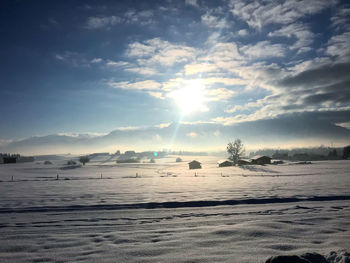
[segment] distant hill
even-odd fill
[[[25,154],[72,153],[78,153],[102,151],[113,152],[117,149],[134,150],[164,149],[168,147],[174,150],[189,150],[198,151],[209,150],[216,151],[225,150],[227,142],[237,138],[241,138],[245,145],[257,149],[267,147],[275,147],[287,148],[293,146],[299,147],[302,143],[306,146],[335,143],[347,145],[350,141],[350,130],[346,128],[330,123],[318,120],[304,122],[296,118],[285,118],[283,119],[259,120],[260,121],[239,123],[234,125],[223,125],[215,123],[182,124],[174,123],[164,127],[149,127],[137,129],[125,130],[121,129],[113,131],[105,135],[97,136],[85,134],[65,135],[58,134],[36,137],[31,137],[23,140],[15,141],[1,147],[0,152],[17,152]]]

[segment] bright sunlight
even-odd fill
[[[190,80],[185,86],[185,87],[172,92],[170,95],[175,101],[177,105],[181,111],[183,115],[186,115],[193,112],[198,111],[203,111],[207,110],[207,108],[204,103],[205,101],[205,87],[203,83],[199,80]]]

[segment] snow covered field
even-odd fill
[[[155,164],[148,163],[132,164],[116,164],[114,160],[102,159],[94,160],[83,167],[74,169],[61,169],[66,161],[52,161],[52,165],[29,163],[0,165],[0,262],[6,262],[205,262],[263,262],[270,256],[284,254],[297,254],[314,251],[325,255],[331,251],[350,250],[350,161],[321,161],[306,165],[294,164],[216,168],[217,157],[183,157],[183,162],[177,164],[174,157],[157,159]],[[194,159],[202,162],[202,170],[188,170],[187,162]]]

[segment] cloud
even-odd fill
[[[95,63],[99,63],[103,62],[103,59],[99,58],[95,58],[90,61],[90,62],[94,64]]]
[[[268,41],[260,41],[253,45],[247,45],[240,48],[240,51],[252,59],[260,59],[272,57],[284,57],[286,52],[286,51],[284,46],[280,44],[272,44]]]
[[[159,38],[154,38],[141,42],[134,42],[129,44],[127,49],[125,53],[125,56],[134,61],[135,66],[129,67],[127,71],[136,73],[144,75],[154,75],[161,74],[162,71],[167,71],[172,67],[182,63],[183,64],[187,63],[194,60],[198,51],[194,48],[184,45],[178,44],[174,44]]]
[[[207,91],[207,95],[210,100],[216,101],[220,101],[228,99],[234,96],[235,94],[235,92],[231,90],[224,88],[218,88],[216,89],[210,89]]]
[[[156,49],[156,46],[151,45],[149,42],[143,43],[135,42],[130,44],[129,44],[127,52],[126,50],[126,55],[130,57],[148,57],[153,55]]]
[[[283,27],[278,30],[269,33],[268,36],[271,37],[283,37],[292,38],[292,37],[296,38],[296,40],[294,44],[290,46],[290,49],[299,49],[302,51],[306,51],[308,50],[304,48],[311,45],[315,36],[304,24],[300,23],[294,23]],[[300,49],[303,48],[305,49]]]
[[[194,132],[189,132],[191,133],[187,133],[186,136],[193,138],[194,138],[198,137],[198,134]]]
[[[306,112],[324,112],[343,112],[349,110],[350,96],[349,86],[350,84],[350,75],[348,74],[350,66],[350,62],[344,63],[335,63],[331,60],[323,59],[307,63],[304,62],[302,66],[297,65],[287,70],[280,68],[278,74],[267,74],[263,71],[258,73],[265,77],[259,78],[258,87],[266,88],[270,90],[272,94],[264,97],[264,98],[252,103],[248,103],[244,105],[237,105],[225,111],[230,113],[234,116],[221,116],[212,120],[214,121],[221,122],[227,125],[249,121],[255,121],[263,119],[272,119],[289,114],[294,114]],[[236,114],[241,111],[249,111],[244,114]],[[259,72],[258,67],[254,71]]]
[[[315,88],[337,83],[346,80],[350,79],[349,70],[350,66],[350,62],[346,63],[335,63],[331,63],[322,64],[318,67],[313,65],[308,68],[306,68],[301,72],[295,75],[290,75],[282,79],[278,84],[282,86],[289,87],[301,88],[306,89],[311,87]]]
[[[106,64],[107,67],[113,67],[111,68],[116,67],[124,67],[129,65],[129,63],[124,61],[118,61],[108,60]]]
[[[341,7],[337,8],[335,14],[331,17],[332,27],[339,31],[342,30],[346,31],[350,31],[350,6],[348,3],[347,5],[339,6]]]
[[[349,46],[350,40],[350,32],[345,32],[345,33],[333,36],[332,36],[328,42],[328,45],[326,51],[327,54],[338,57],[338,59],[343,60],[349,60],[350,56],[350,44]]]
[[[311,15],[316,14],[329,7],[335,5],[337,1],[320,0],[318,1],[301,0],[265,1],[261,0],[257,1],[247,1],[239,0],[241,1],[231,0],[231,10],[232,14],[246,22],[250,27],[260,29],[264,26],[270,24],[282,24],[286,25],[294,22],[301,18]]]
[[[160,99],[164,99],[164,94],[161,92],[150,92],[152,91],[148,92],[149,95],[156,98]]]
[[[259,108],[263,106],[262,100],[258,100],[260,101],[253,102],[249,102],[243,105],[236,105],[233,107],[225,111],[226,112],[230,113],[234,113],[238,111],[242,111],[249,110],[253,108]]]
[[[57,133],[57,135],[71,137],[84,139],[85,138],[91,138],[103,136],[107,135],[107,133],[88,132],[72,132],[70,133]]]
[[[161,85],[160,83],[153,80],[143,80],[145,81],[131,82],[127,81],[119,82],[114,82],[112,81],[108,83],[111,87],[120,89],[133,90],[137,90],[142,91],[140,90],[152,91],[156,91],[161,89]]]
[[[341,123],[336,123],[336,125],[346,128],[350,130],[350,122],[345,122]]]
[[[122,22],[122,20],[120,17],[116,16],[110,16],[92,17],[94,16],[87,18],[86,26],[84,26],[88,29],[98,29],[107,28],[115,25]]]
[[[172,123],[161,123],[159,124],[154,126],[154,127],[162,129],[165,128],[169,127],[171,124]]]
[[[325,56],[310,59],[311,53],[301,54],[311,50],[318,39],[311,29],[311,24],[306,24],[300,19],[310,15],[316,14],[336,3],[332,1],[320,1],[319,5],[314,2],[296,1],[292,0],[276,2],[256,1],[252,2],[238,1],[231,1],[232,13],[237,17],[246,21],[250,27],[261,30],[263,26],[274,24],[270,33],[259,31],[261,35],[265,34],[265,40],[259,37],[258,41],[240,42],[221,38],[220,34],[211,34],[201,48],[195,48],[183,43],[175,43],[159,38],[154,38],[142,41],[135,41],[129,44],[121,61],[110,61],[110,67],[120,67],[125,66],[124,71],[141,75],[148,79],[143,81],[133,82],[112,82],[111,87],[143,91],[149,95],[159,99],[170,99],[169,94],[184,87],[192,80],[200,79],[205,88],[205,102],[224,101],[226,110],[225,115],[213,120],[229,124],[275,118],[292,113],[325,111],[335,109],[346,109],[350,96],[347,90],[349,79],[347,79],[350,35],[346,32],[338,32],[316,52]],[[220,23],[224,21],[218,12],[210,10],[201,15],[201,22],[210,28],[218,28]],[[233,37],[248,35],[248,30],[240,28]],[[243,97],[250,102],[244,104],[235,97]],[[269,58],[281,58],[274,63],[270,62]],[[308,60],[303,61],[299,56],[309,56]],[[152,17],[153,13],[144,13],[145,17]],[[127,57],[128,64],[122,64]],[[130,17],[135,13],[130,12]],[[240,94],[243,89],[244,95]],[[293,53],[293,58],[289,57]],[[179,76],[174,78],[170,76]]]
[[[127,126],[123,127],[120,127],[115,130],[122,131],[134,131],[142,129],[140,128],[142,127],[134,126]]]
[[[148,75],[152,76],[153,75],[157,75],[159,74],[158,70],[153,68],[142,67],[134,66],[136,67],[131,67],[124,69],[125,71],[135,73],[142,75]]]
[[[0,139],[0,147],[6,146],[6,145],[11,143],[12,141],[13,140],[4,139]]]
[[[218,83],[223,84],[227,86],[243,85],[248,83],[244,80],[239,78],[232,78],[214,77],[209,77],[205,78],[202,78],[202,81],[206,84],[214,84]]]
[[[243,59],[238,50],[236,43],[232,42],[219,42],[212,48],[212,52],[200,59],[201,60],[207,60],[217,62],[215,63],[222,62],[230,62],[236,60],[241,60]]]
[[[137,11],[132,9],[125,12],[124,17],[125,23],[130,24],[137,24],[143,26],[148,26],[154,23],[155,22],[151,19],[154,15],[153,11],[151,10],[147,10]]]
[[[123,13],[124,14],[120,16],[92,16],[88,17],[85,24],[85,28],[90,30],[105,29],[109,29],[114,26],[122,23],[127,24],[137,24],[143,26],[148,26],[154,23],[152,19],[153,15],[153,10],[148,10],[136,11],[131,9]]]
[[[188,5],[192,6],[199,7],[199,6],[197,2],[197,0],[185,0],[185,4]]]
[[[213,15],[208,12],[201,16],[201,20],[203,24],[210,28],[224,28],[228,27],[228,24],[227,24],[225,19],[221,18],[218,17]]]
[[[211,63],[196,63],[192,64],[188,64],[184,66],[186,75],[194,75],[200,73],[209,72],[213,72],[217,71],[218,67],[215,64]]]
[[[244,37],[242,36],[247,36],[248,35],[248,31],[246,29],[242,29],[237,32],[238,35]]]
[[[167,66],[171,66],[177,63],[186,62],[194,58],[196,53],[196,49],[188,46],[177,44],[173,44],[167,41],[163,40],[159,38],[155,38],[142,42],[144,43],[136,42],[130,44],[126,53],[127,57],[133,57],[138,58],[137,63],[141,66],[145,66],[149,65],[156,66],[154,65]]]

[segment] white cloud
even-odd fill
[[[207,12],[207,13],[201,16],[201,20],[203,24],[210,28],[223,28],[228,27],[228,25],[225,20],[226,19],[220,18],[211,14]]]
[[[199,7],[199,6],[197,2],[197,0],[185,0],[185,4],[188,5],[192,6]]]
[[[158,75],[159,73],[156,69],[152,68],[143,67],[139,67],[135,66],[136,67],[132,67],[124,69],[125,71],[130,72],[136,73],[142,75],[150,75],[148,76],[154,75]]]
[[[207,58],[216,62],[236,60],[241,60],[242,58],[238,51],[237,45],[233,42],[228,42],[224,43],[218,43],[214,46],[213,51]]]
[[[336,125],[346,128],[350,130],[350,122],[346,122],[342,123],[336,123]]]
[[[268,36],[272,37],[281,36],[289,38],[295,37],[296,38],[296,42],[289,48],[293,49],[299,49],[303,48],[302,51],[307,51],[310,49],[305,49],[305,47],[311,45],[315,36],[314,35],[306,26],[300,23],[294,23],[289,25],[285,26],[278,30],[269,33]]]
[[[148,26],[154,23],[155,22],[151,19],[154,15],[152,10],[144,10],[139,12],[135,10],[128,10],[124,15],[124,17],[125,23],[132,24],[138,24],[144,26]]]
[[[132,57],[147,57],[153,55],[156,49],[156,47],[148,44],[149,43],[143,44],[138,42],[134,42],[134,43],[129,44],[128,49],[126,53],[127,56]]]
[[[286,51],[284,46],[280,44],[271,44],[270,42],[266,41],[260,41],[253,45],[247,45],[240,48],[240,51],[246,55],[250,58],[255,59],[259,59],[273,57],[281,57],[285,56]]]
[[[340,6],[340,7],[336,9],[336,11],[335,15],[331,17],[332,25],[336,30],[341,30],[350,31],[350,6],[348,5],[343,5],[345,6]]]
[[[223,84],[227,86],[242,85],[244,85],[248,83],[244,80],[239,78],[232,78],[214,77],[206,77],[208,78],[203,78],[202,80],[205,84],[209,84],[209,85],[218,83]]]
[[[248,35],[248,31],[246,29],[242,29],[237,32],[239,36],[244,36]]]
[[[218,88],[216,89],[208,89],[207,93],[206,91],[207,96],[210,100],[217,101],[219,101],[233,97],[235,94],[235,92],[231,90],[224,88]]]
[[[89,17],[86,23],[86,28],[89,29],[100,29],[115,25],[122,22],[122,20],[120,17],[116,16],[105,16],[103,17]]]
[[[143,80],[145,81],[131,82],[127,81],[119,82],[114,82],[112,81],[108,83],[111,87],[120,89],[135,90],[143,90],[150,91],[159,90],[161,89],[161,85],[160,83],[153,80]]]
[[[175,64],[180,63],[184,63],[190,61],[194,59],[196,55],[196,49],[188,46],[177,44],[173,44],[167,41],[163,40],[159,38],[155,38],[142,42],[144,43],[136,42],[130,44],[126,53],[127,57],[136,58],[136,63],[141,67],[153,68],[160,66],[165,66],[169,67]]]
[[[189,64],[185,65],[185,71],[186,75],[192,75],[200,73],[209,72],[213,72],[217,71],[218,67],[214,64],[210,63],[195,63],[193,64]]]
[[[72,132],[70,133],[57,133],[57,135],[70,137],[77,138],[91,138],[104,136],[108,134],[109,133],[105,133],[89,132]]]
[[[199,137],[197,136],[199,135],[195,132],[189,132],[191,133],[187,133],[186,136],[193,138]]]
[[[328,42],[327,51],[326,49],[327,54],[328,54],[332,56],[338,56],[340,60],[348,59],[350,56],[350,44],[349,46],[350,40],[350,32],[345,32],[345,33],[333,36]]]
[[[157,125],[154,125],[154,127],[162,129],[165,128],[169,127],[171,124],[172,123],[161,123]]]
[[[116,61],[108,60],[106,64],[109,67],[121,67],[128,66],[129,64],[128,62],[122,61]]]
[[[233,107],[225,111],[226,112],[230,113],[234,113],[238,111],[251,110],[249,109],[255,108],[259,108],[263,106],[262,100],[261,100],[254,102],[250,102],[244,105],[236,105]]]
[[[95,58],[90,61],[92,63],[100,63],[104,60],[100,58]]]
[[[309,15],[318,13],[328,7],[336,4],[337,0],[320,0],[316,1],[312,0],[294,0],[272,1],[264,1],[262,0],[253,2],[241,0],[231,0],[232,13],[239,18],[247,23],[251,27],[260,29],[264,26],[270,24],[284,24],[286,25],[294,22],[301,18],[305,17]]]
[[[123,127],[119,127],[114,130],[126,131],[139,130],[143,127],[133,126],[127,126]]]
[[[5,146],[10,143],[12,142],[12,140],[4,139],[0,139],[0,146]]]
[[[160,99],[164,99],[164,94],[161,92],[153,92],[151,91],[147,93],[149,94],[149,95],[156,98]]]

